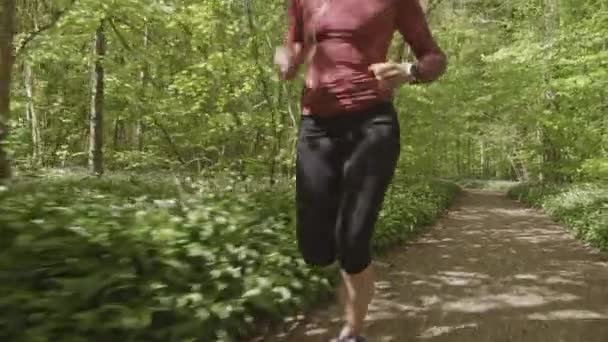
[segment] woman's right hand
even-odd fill
[[[302,48],[301,44],[296,43],[291,46],[282,46],[278,47],[275,51],[274,60],[275,65],[277,65],[282,79],[289,80],[293,79],[297,73],[298,67],[300,63],[299,61]]]
[[[404,84],[415,82],[415,76],[411,74],[412,64],[408,63],[403,63],[387,62],[385,63],[379,63],[371,65],[369,68],[383,87],[391,91],[392,91]]]

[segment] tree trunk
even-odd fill
[[[32,155],[32,159],[35,165],[40,165],[42,153],[40,126],[40,122],[38,114],[36,111],[34,99],[34,77],[31,63],[27,61],[24,64],[24,81],[27,100],[26,109],[26,115],[30,125],[31,133]]]
[[[460,178],[463,174],[462,169],[461,150],[461,142],[460,135],[457,135],[456,140],[456,164],[457,174]]]
[[[126,136],[125,138],[125,124],[123,119],[117,118],[114,122],[113,150],[115,151],[119,151],[123,150],[123,146],[125,145]]]
[[[472,150],[471,137],[469,136],[467,136],[467,142],[466,146],[467,152],[467,156],[466,169],[467,177],[471,177],[472,173]]]
[[[149,81],[149,65],[147,60],[144,60],[140,74],[141,86],[142,97],[141,98],[144,105],[140,107],[143,109],[138,115],[135,125],[133,133],[133,140],[138,151],[143,151],[144,144],[143,140],[144,128],[143,122],[143,118],[144,112],[148,110],[147,93],[147,89]],[[149,25],[146,21],[144,28],[143,39],[144,51],[147,51],[149,43]]]
[[[173,139],[169,133],[166,128],[157,121],[154,121],[155,126],[161,131],[167,142],[172,151],[175,155],[180,163],[185,166],[186,162],[185,160],[182,156]],[[225,144],[224,147],[225,149]]]
[[[252,3],[249,1],[244,1],[245,10],[248,20],[249,31],[253,39],[251,47],[251,54],[252,56],[258,71],[257,76],[260,86],[261,94],[270,108],[270,120],[272,124],[271,128],[273,135],[274,141],[271,148],[271,156],[269,171],[269,182],[271,186],[275,183],[277,160],[279,136],[280,134],[276,118],[278,113],[278,109],[276,103],[272,98],[270,92],[270,88],[268,84],[263,66],[265,62],[261,60],[259,45],[258,40],[259,34],[255,31],[256,26],[254,22]]]
[[[8,156],[4,145],[8,135],[8,124],[10,116],[10,89],[12,68],[14,59],[13,48],[13,43],[15,11],[15,0],[0,0],[0,179],[6,179],[10,178],[12,173]]]
[[[555,149],[548,131],[543,124],[539,124],[538,132],[539,136],[539,142],[542,147],[542,164],[540,168],[541,172],[539,176],[540,180],[556,181],[558,174],[557,156],[553,152]],[[544,14],[543,27],[544,42],[546,46],[553,47],[555,37],[554,32],[558,23],[558,13],[556,0],[544,0],[543,3]],[[544,83],[544,95],[546,102],[546,107],[551,113],[557,109],[556,93],[552,88],[551,83],[553,79],[552,60],[545,63],[542,71],[542,75]]]
[[[525,181],[523,173],[521,172],[518,166],[515,162],[514,157],[508,154],[507,159],[510,165],[511,172],[508,173],[512,174],[511,173],[515,174],[515,177],[517,181]]]
[[[91,81],[92,92],[91,103],[90,126],[89,166],[90,172],[96,175],[103,175],[103,120],[104,98],[104,76],[103,59],[105,55],[105,41],[104,24],[102,22],[96,31],[94,42],[93,67]]]
[[[486,179],[489,177],[490,173],[490,161],[491,155],[487,152],[487,147],[484,140],[480,140],[480,175],[482,179]]]

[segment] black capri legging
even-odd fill
[[[364,270],[371,262],[371,240],[374,228],[387,188],[393,177],[397,161],[400,154],[400,130],[396,112],[391,102],[378,105],[362,112],[338,117],[323,118],[303,115],[298,136],[296,169],[297,235],[298,245],[305,261],[311,265],[326,266],[338,259],[343,270],[350,274],[356,274]]]

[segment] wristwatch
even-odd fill
[[[413,83],[418,83],[419,81],[419,71],[418,67],[416,63],[411,63],[413,64],[410,64],[408,72],[413,78],[412,84]]]
[[[419,81],[419,71],[418,67],[416,63],[407,63],[407,62],[402,64],[409,76],[412,76],[413,80],[412,79],[411,83],[418,83]]]

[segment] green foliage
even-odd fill
[[[448,207],[455,195],[460,189],[456,184],[443,181],[433,181],[429,182],[411,183],[406,182],[393,184],[387,196],[383,209],[380,214],[380,218],[374,238],[374,250],[379,252],[392,245],[396,242],[407,240],[417,233],[418,229],[431,223],[439,213]]]
[[[0,192],[0,340],[33,341],[136,341],[228,340],[247,333],[258,319],[276,319],[327,294],[334,278],[326,271],[304,267],[296,249],[293,234],[293,190],[285,180],[292,176],[301,84],[288,85],[279,82],[271,64],[274,47],[279,44],[284,32],[285,1],[67,0],[18,2],[17,46],[34,36],[27,49],[20,50],[14,72],[10,149],[24,177]],[[397,179],[388,194],[374,240],[375,252],[408,238],[446,207],[457,188],[447,183],[415,180],[419,177],[544,180],[553,184],[574,179],[599,183],[607,179],[608,123],[606,116],[608,2],[595,0],[529,2],[522,0],[444,1],[429,16],[434,34],[449,57],[448,73],[436,84],[404,87],[394,96],[402,124],[402,155]],[[521,184],[511,190],[510,195],[545,209],[597,245],[606,246],[606,186],[533,186]],[[102,62],[105,70],[104,118],[105,162],[109,170],[139,172],[140,178],[126,174],[98,179],[82,174],[39,179],[38,166],[67,169],[86,166],[89,135],[91,39],[101,20],[106,20],[107,54]],[[33,157],[32,120],[26,106],[33,103],[41,135],[39,161]],[[506,184],[491,181],[463,181],[467,187],[502,189]],[[206,180],[192,181],[169,175],[167,170],[189,171]],[[31,94],[26,91],[25,63],[32,67]],[[35,35],[31,34],[42,27],[50,28]]]
[[[311,304],[329,294],[335,276],[332,271],[306,267],[296,248],[293,224],[293,189],[280,185],[265,191],[240,191],[238,186],[212,188],[201,182],[182,180],[176,183],[169,179],[147,180],[137,177],[108,177],[103,179],[72,177],[58,177],[41,180],[23,181],[0,190],[0,225],[2,229],[0,254],[0,339],[10,341],[78,341],[82,340],[127,341],[194,341],[229,340],[246,335],[262,320],[275,320]],[[458,189],[452,184],[440,182],[419,182],[414,184],[401,180],[392,188],[373,243],[377,251],[410,236],[416,227],[430,223],[437,213],[447,206]]]
[[[518,183],[510,181],[490,180],[466,179],[456,182],[461,186],[465,188],[476,189],[481,189],[499,191],[507,191],[513,187]]]
[[[276,179],[293,173],[293,151],[301,83],[287,84],[279,82],[271,62],[274,47],[280,43],[285,29],[285,1],[164,1],[150,0],[76,1],[71,7],[68,1],[19,3],[18,44],[37,28],[52,21],[56,12],[67,10],[54,27],[39,34],[19,56],[15,72],[11,149],[20,168],[29,170],[40,163],[30,160],[34,151],[26,107],[31,100],[40,118],[42,165],[48,167],[86,166],[88,141],[87,122],[90,100],[90,41],[101,18],[107,20],[108,51],[103,63],[105,70],[105,163],[110,170],[184,169],[189,171],[232,170],[243,176],[265,176]],[[432,31],[449,57],[448,73],[433,85],[402,87],[395,96],[403,127],[401,167],[408,175],[489,179],[571,181],[577,179],[593,181],[604,178],[608,141],[606,111],[608,107],[605,29],[608,25],[608,4],[595,0],[529,2],[520,0],[496,1],[440,2],[429,15]],[[26,94],[23,63],[31,65],[33,96]],[[389,59],[399,54],[394,43]]]
[[[588,159],[582,164],[581,171],[582,178],[589,181],[594,181],[598,182],[602,181],[604,182],[608,181],[608,158],[601,158],[596,159]]]
[[[577,184],[565,186],[545,186],[537,184],[522,184],[513,188],[508,192],[509,196],[539,208],[543,208],[547,213],[574,231],[577,236],[604,250],[608,250],[608,188],[604,185],[590,183],[592,184]]]

